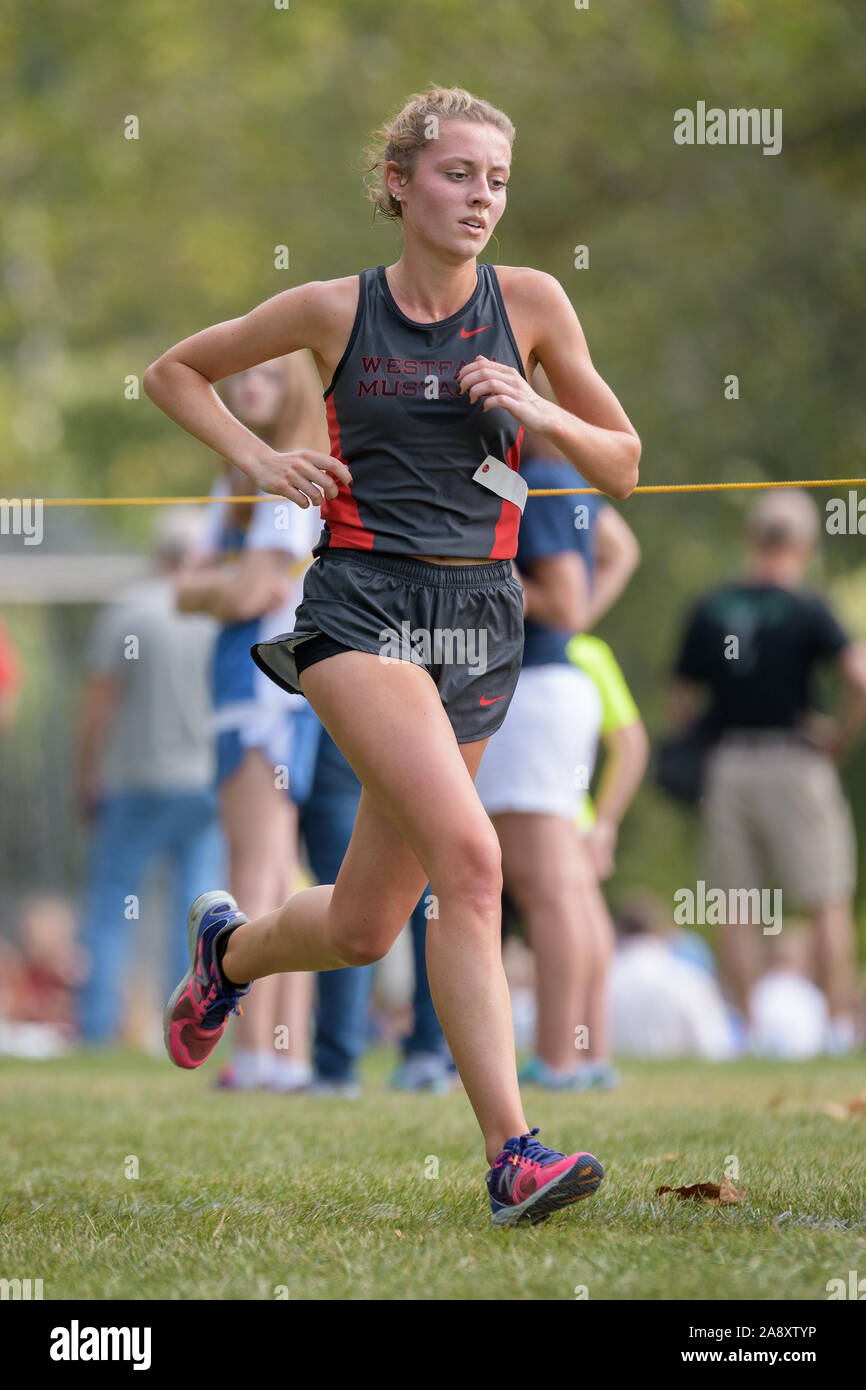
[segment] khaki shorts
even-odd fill
[[[703,810],[709,885],[721,888],[781,888],[788,906],[807,910],[830,901],[846,900],[852,896],[856,879],[856,844],[852,819],[835,764],[825,755],[786,731],[729,734],[709,756]]]

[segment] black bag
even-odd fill
[[[655,753],[653,768],[653,777],[656,784],[674,799],[688,806],[695,806],[702,800],[706,758],[715,739],[704,718],[695,722],[685,730],[667,735],[659,744]]]

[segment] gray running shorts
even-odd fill
[[[489,737],[503,722],[520,673],[523,648],[523,592],[508,560],[468,565],[445,565],[394,555],[333,548],[320,555],[307,570],[293,631],[252,645],[251,656],[258,667],[287,692],[300,693],[298,659],[304,668],[303,655],[294,649],[322,635],[345,648],[377,654],[384,663],[406,659],[423,666],[433,679],[459,744]],[[320,660],[336,649],[322,642]]]

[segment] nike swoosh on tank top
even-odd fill
[[[488,454],[517,471],[523,429],[509,412],[499,407],[484,412],[482,398],[472,402],[459,392],[458,371],[479,354],[524,371],[493,266],[481,262],[473,295],[454,315],[431,324],[416,323],[401,312],[390,292],[383,265],[361,271],[357,312],[347,345],[325,397],[332,456],[346,462],[354,478],[351,489],[340,483],[338,497],[321,505],[324,528],[312,553],[317,556],[330,548],[346,548],[401,555],[509,559],[516,553],[520,508],[473,481],[472,475]]]

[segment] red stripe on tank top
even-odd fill
[[[338,481],[339,492],[336,498],[323,501],[320,510],[321,518],[328,524],[331,544],[339,548],[373,549],[375,533],[364,526],[357,503],[346,486]],[[342,455],[340,429],[335,407],[333,393],[327,397],[326,411],[331,450],[331,456],[347,464]]]
[[[488,558],[492,559],[513,558],[516,553],[519,525],[521,514],[520,507],[504,498],[495,530],[493,547]],[[514,443],[507,453],[505,461],[513,471],[519,471],[520,451],[525,428],[521,425]]]

